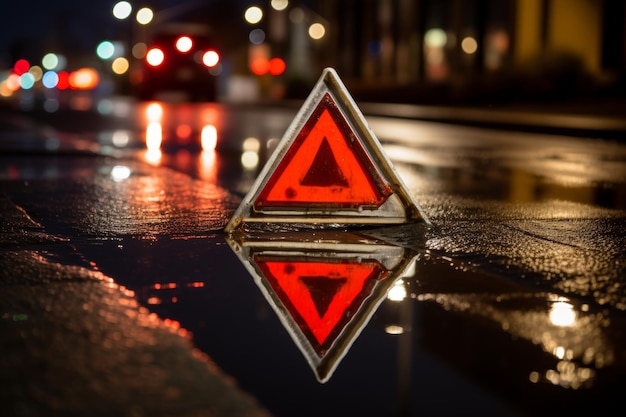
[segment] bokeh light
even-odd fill
[[[20,81],[20,75],[14,74],[10,74],[7,79],[6,81],[6,85],[8,89],[12,91],[16,91],[20,88],[20,84],[19,79]]]
[[[263,13],[262,9],[256,6],[252,6],[245,10],[245,12],[244,17],[247,22],[251,24],[255,24],[260,22],[261,21],[263,17]]]
[[[41,67],[37,65],[33,65],[28,71],[29,73],[33,75],[35,82],[37,82],[41,80],[43,73],[43,71]]]
[[[7,87],[6,80],[2,82],[0,82],[0,96],[5,97],[10,97],[13,93],[13,91]]]
[[[146,111],[146,116],[149,122],[160,122],[163,115],[163,108],[161,104],[157,103],[151,103],[147,106]]]
[[[186,146],[190,142],[191,136],[193,132],[192,126],[186,123],[181,123],[176,126],[175,130],[175,134],[177,138],[177,143]]]
[[[127,72],[129,68],[129,63],[127,59],[123,57],[118,57],[113,61],[111,66],[112,70],[114,73],[119,75],[123,74]]]
[[[49,70],[53,70],[56,69],[59,63],[59,59],[56,53],[47,53],[42,59],[42,65],[45,69]]]
[[[142,7],[144,8],[139,9],[136,15],[136,18],[137,22],[143,25],[146,25],[151,22],[154,16],[153,12],[150,8],[146,7]]]
[[[68,82],[70,87],[74,89],[81,89],[83,90],[92,89],[98,86],[99,80],[99,74],[95,69],[91,68],[81,68],[69,74]]]
[[[288,0],[271,0],[271,6],[274,10],[281,11],[287,8],[289,3]]]
[[[131,171],[129,167],[122,165],[117,165],[112,168],[111,172],[111,176],[115,182],[119,182],[125,180],[129,178],[131,174]]]
[[[220,58],[218,53],[216,51],[210,50],[206,52],[205,52],[202,58],[202,61],[205,66],[210,67],[208,68],[213,67],[218,64]]]
[[[427,31],[424,36],[424,41],[427,46],[433,48],[441,48],[445,46],[447,42],[447,35],[445,31],[438,28],[434,28]]]
[[[187,36],[180,36],[176,41],[175,45],[177,50],[183,53],[189,52],[191,50],[193,46],[193,42],[191,38]]]
[[[15,62],[15,63],[13,67],[13,72],[18,75],[22,75],[28,71],[30,67],[30,63],[25,59],[20,59]]]
[[[263,57],[255,57],[250,64],[250,68],[252,72],[256,75],[262,75],[267,73],[269,69],[269,61],[267,58]]]
[[[51,70],[44,73],[42,77],[42,83],[45,88],[50,88],[48,89],[55,88],[57,85],[59,80],[59,76],[58,75],[55,71]]]
[[[162,50],[158,48],[152,48],[147,52],[146,56],[146,60],[149,65],[154,66],[158,66],[162,64],[164,60],[165,56]]]
[[[466,37],[462,40],[461,45],[461,47],[464,53],[469,54],[473,54],[477,51],[478,45],[476,40],[472,37]]]
[[[134,45],[131,51],[132,55],[137,59],[141,59],[145,58],[147,50],[147,46],[144,42],[139,42]]]
[[[269,62],[269,66],[268,71],[269,69],[270,74],[275,76],[280,75],[285,72],[286,66],[285,62],[282,58],[274,57],[276,58],[272,58]]]
[[[215,150],[217,143],[217,131],[215,126],[211,124],[206,124],[208,125],[203,126],[201,133],[201,145],[203,150],[206,151]]]
[[[407,290],[403,280],[397,280],[387,294],[387,299],[392,301],[399,302],[407,298]]]
[[[113,132],[111,139],[112,142],[114,146],[119,147],[123,147],[127,146],[130,142],[130,135],[128,131],[120,130],[116,130],[118,131]]]
[[[245,151],[259,152],[259,151],[261,147],[261,143],[259,139],[255,137],[248,137],[243,141],[242,146],[242,151],[247,152]]]
[[[112,42],[108,41],[103,41],[98,44],[96,51],[97,56],[101,59],[106,60],[112,58],[115,52],[115,47]]]
[[[20,87],[27,90],[33,88],[35,81],[34,77],[31,73],[27,72],[25,72],[20,76],[19,81]]]
[[[160,149],[162,141],[162,125],[158,122],[150,122],[146,129],[146,145],[148,150]]]
[[[244,168],[249,170],[254,169],[258,166],[259,160],[259,156],[257,152],[251,151],[246,151],[242,153],[241,158],[241,163]]]
[[[121,20],[128,18],[132,12],[132,6],[129,2],[125,1],[120,1],[114,5],[112,12],[114,17]]]
[[[258,45],[264,42],[265,40],[265,33],[262,29],[258,28],[254,28],[249,34],[249,41],[253,44]]]
[[[69,87],[69,73],[66,71],[59,71],[58,76],[57,89],[62,90],[68,89]]]
[[[320,23],[315,23],[311,24],[308,30],[309,36],[313,39],[318,40],[324,37],[325,33],[325,27]]]

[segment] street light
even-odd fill
[[[143,25],[146,25],[151,22],[154,16],[154,15],[153,11],[149,8],[148,7],[144,7],[137,11],[136,18],[137,22]]]
[[[247,8],[244,15],[245,20],[250,24],[254,24],[258,23],[262,20],[263,16],[263,12],[262,9],[256,6],[252,6],[248,8]]]
[[[309,35],[312,39],[318,40],[324,37],[325,33],[325,28],[323,24],[319,23],[315,23],[311,24],[308,31]]]
[[[288,0],[271,0],[271,6],[274,10],[279,11],[285,10],[288,6],[289,3]]]
[[[118,20],[123,20],[129,17],[132,11],[132,6],[129,2],[125,1],[120,1],[114,5],[112,12],[115,18],[120,19]]]

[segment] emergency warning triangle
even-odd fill
[[[380,144],[335,71],[327,67],[243,201],[225,228],[226,233],[243,226],[251,227],[275,223],[322,226],[327,225],[339,226],[355,224],[367,225],[398,224],[427,220],[386,156]]]

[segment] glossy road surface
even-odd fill
[[[47,111],[38,103],[20,111],[4,108],[0,126],[0,201],[3,219],[0,252],[0,398],[3,415],[178,415],[253,415],[298,416],[565,415],[586,412],[597,414],[620,406],[626,370],[626,146],[618,141],[484,129],[377,116],[365,116],[386,152],[431,223],[312,236],[293,231],[284,235],[245,236],[233,243],[221,232],[295,114],[297,107],[272,107],[137,103],[119,99]],[[342,276],[343,281],[321,280],[331,295],[317,296],[309,282],[310,298],[299,298],[281,281],[283,273],[299,269],[303,283],[310,275]],[[363,301],[343,310],[334,300],[361,300],[331,286],[361,279],[346,266],[355,260],[367,272],[378,271]],[[335,310],[355,319],[323,324],[312,330],[315,317]],[[326,336],[337,342],[317,348],[315,343]],[[315,362],[327,350],[329,363]],[[262,275],[276,265],[284,267],[268,276]]]

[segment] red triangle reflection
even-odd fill
[[[254,256],[254,261],[263,273],[275,293],[306,337],[318,356],[322,357],[340,334],[342,330],[359,310],[365,299],[370,296],[378,281],[387,277],[387,271],[377,260],[365,260],[360,262],[350,259],[322,259],[310,258],[298,261],[264,256]]]

